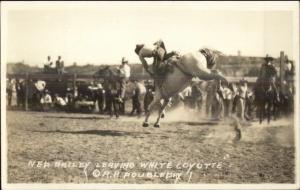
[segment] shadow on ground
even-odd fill
[[[134,136],[141,135],[146,134],[144,135],[151,134],[150,132],[127,132],[123,131],[107,130],[93,130],[75,131],[65,131],[61,130],[47,131],[41,131],[35,130],[31,132],[49,133],[57,133],[74,134],[83,134],[92,135],[109,136]]]
[[[64,116],[44,116],[44,118],[48,118],[63,119],[73,119],[88,120],[99,120],[108,119],[105,117],[94,117],[96,116],[88,117],[80,117]]]
[[[217,122],[211,122],[213,121],[209,122],[193,122],[187,121],[189,122],[175,122],[173,123],[188,125],[194,126],[203,125],[216,125],[219,123]]]

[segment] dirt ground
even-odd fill
[[[234,142],[235,133],[230,121],[213,122],[204,118],[192,117],[186,110],[175,114],[169,112],[159,128],[152,127],[142,128],[142,118],[124,116],[117,120],[104,115],[94,114],[47,113],[37,112],[7,111],[8,173],[8,183],[148,183],[281,183],[294,183],[295,176],[295,157],[294,136],[292,119],[273,121],[269,125],[265,123],[260,125],[256,122],[241,125],[242,139],[238,142]],[[141,165],[152,162],[152,168]]]

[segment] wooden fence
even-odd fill
[[[42,73],[38,74],[7,74],[7,78],[24,79],[26,80],[25,86],[26,90],[25,95],[25,110],[28,110],[28,87],[29,81],[33,79],[42,80],[57,80],[72,81],[73,85],[73,89],[75,89],[76,83],[76,81],[83,80],[93,80],[95,79],[93,75],[75,74],[68,74],[70,73],[62,74],[49,74]],[[229,77],[226,77],[229,82],[238,82],[243,78],[243,79],[248,81],[249,85],[252,86],[256,81],[257,77]],[[285,56],[283,51],[281,51],[280,54],[280,66],[279,64],[280,70],[279,76],[280,78],[280,82],[282,83],[284,79],[284,78]],[[143,73],[141,74],[136,74],[134,78],[142,80],[149,79],[149,76],[148,76]]]

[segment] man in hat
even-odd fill
[[[287,56],[285,62],[285,77],[287,81],[288,81],[292,80],[294,73],[294,68],[293,61],[289,60]]]
[[[267,54],[265,58],[264,57],[265,62],[262,66],[260,72],[260,74],[259,79],[263,86],[264,85],[265,87],[268,86],[270,83],[272,87],[276,92],[276,94],[278,94],[277,91],[278,92],[277,88],[275,84],[276,77],[277,75],[277,71],[272,61],[275,59],[273,57],[269,57],[268,54]]]
[[[131,73],[131,69],[129,65],[128,60],[124,57],[123,57],[121,62],[121,66],[117,69],[119,69],[120,77],[120,83],[121,87],[120,91],[121,91],[120,95],[119,100],[121,103],[123,102],[125,97],[126,87],[127,82],[129,79]]]
[[[273,57],[269,57],[268,54],[267,54],[265,58],[264,57],[265,63],[262,64],[260,71],[259,78],[261,79],[265,79],[267,77],[268,71],[270,68],[274,67],[273,64],[273,62],[271,62],[275,59]]]
[[[160,39],[154,43],[155,49],[153,50],[154,60],[153,65],[153,69],[155,81],[155,83],[159,86],[161,85],[165,78],[166,73],[167,73],[169,68],[168,66],[177,62],[178,56],[179,58],[179,53],[175,51],[172,51],[168,53],[167,52],[165,45],[163,41],[163,40]],[[170,60],[167,63],[166,60],[174,56],[174,59]]]

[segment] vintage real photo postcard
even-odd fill
[[[178,1],[136,2],[55,2],[46,1],[42,2],[1,2],[1,185],[4,190],[25,189],[200,189],[299,189],[299,2],[184,2]]]

